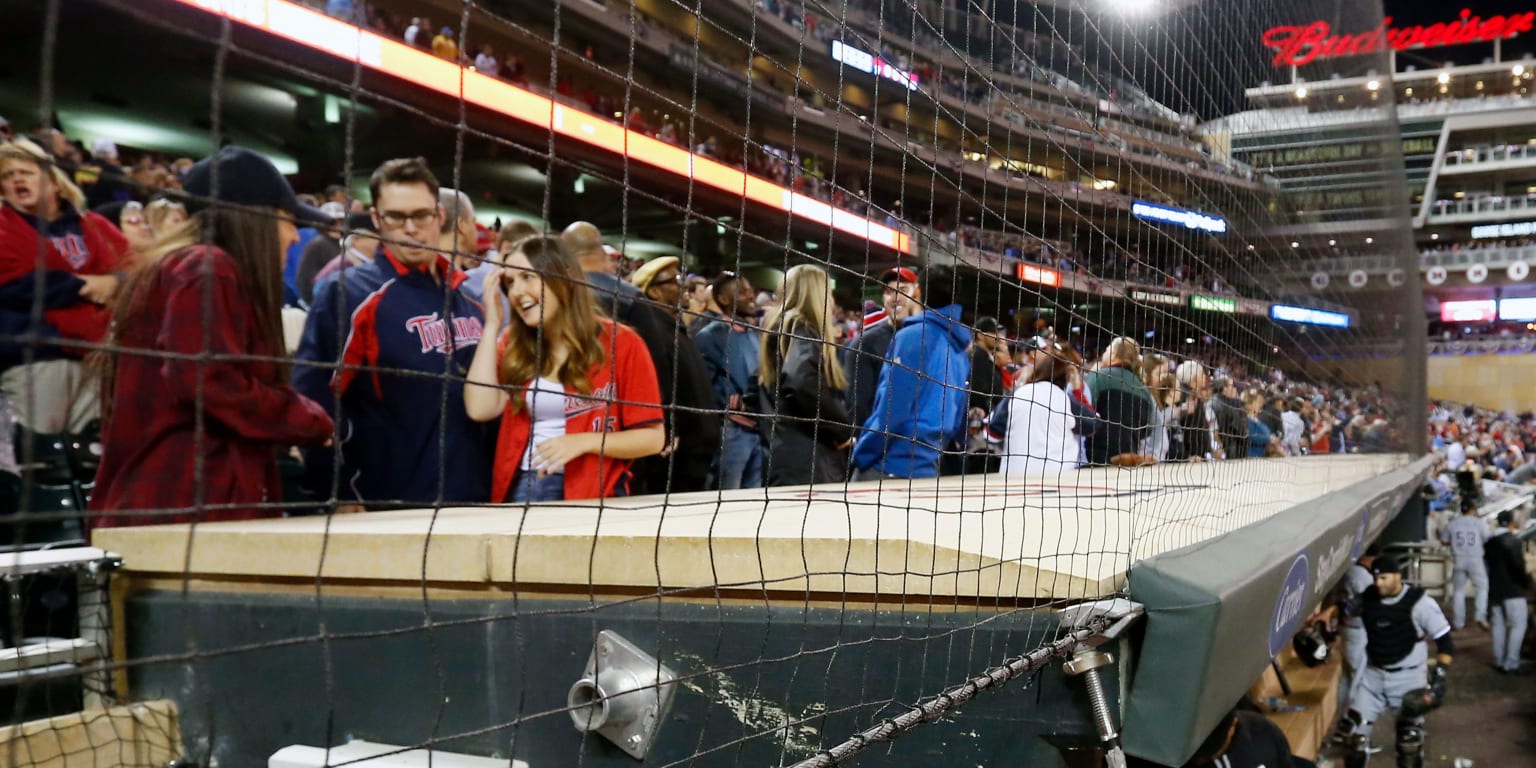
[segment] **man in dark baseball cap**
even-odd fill
[[[847,403],[855,425],[862,425],[868,418],[874,402],[879,375],[895,332],[907,318],[921,311],[921,290],[917,273],[910,268],[898,266],[884,270],[878,278],[883,286],[881,308],[865,316],[861,334],[849,345],[849,353],[844,360],[845,373],[850,383],[847,395]]]
[[[1522,674],[1521,649],[1529,621],[1526,595],[1533,586],[1532,576],[1526,568],[1523,545],[1519,533],[1523,529],[1515,510],[1504,510],[1497,515],[1498,531],[1483,544],[1489,586],[1492,650],[1495,667],[1505,674]]]
[[[198,162],[188,171],[183,183],[188,209],[194,212],[205,209],[216,202],[254,207],[272,207],[288,213],[301,225],[324,226],[331,224],[330,217],[318,209],[301,203],[288,182],[271,161],[254,150],[229,144],[213,155]]]
[[[1403,574],[1405,564],[1399,556],[1391,555],[1383,555],[1376,558],[1373,562],[1370,568],[1373,575],[1390,574]]]
[[[1443,688],[1455,651],[1450,625],[1437,601],[1421,587],[1405,584],[1402,576],[1407,563],[1398,555],[1379,555],[1369,566],[1376,582],[1361,595],[1359,615],[1365,630],[1367,665],[1350,697],[1346,718],[1353,727],[1345,743],[1345,768],[1364,768],[1369,760],[1369,738],[1378,717],[1395,708],[1397,765],[1406,768],[1422,768],[1426,742],[1424,711],[1430,695],[1425,689]],[[1432,684],[1427,663],[1429,656],[1426,640],[1434,645],[1437,664]]]

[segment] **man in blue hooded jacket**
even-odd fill
[[[941,451],[955,443],[964,433],[970,371],[968,348],[972,338],[970,330],[961,323],[961,307],[954,303],[939,309],[927,308],[907,318],[894,336],[881,372],[874,405],[852,452],[857,481],[890,477],[925,478],[938,476]],[[927,296],[945,296],[932,283],[926,289]]]

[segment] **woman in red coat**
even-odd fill
[[[493,470],[491,501],[521,503],[627,496],[631,461],[660,453],[665,441],[658,381],[649,351],[632,328],[601,317],[579,266],[557,238],[530,236],[513,243],[501,268],[485,276],[485,328],[500,328],[503,296],[507,299],[511,317],[498,346],[481,342],[472,361],[463,395],[469,418],[483,422],[501,418]]]
[[[331,438],[333,422],[320,406],[289,387],[281,320],[282,258],[287,246],[296,240],[295,219],[324,221],[320,212],[298,202],[291,188],[271,163],[248,149],[228,147],[190,169],[185,188],[196,202],[212,203],[163,240],[125,284],[113,317],[112,347],[104,390],[103,454],[91,503],[94,527],[245,519],[281,515],[280,480],[275,461],[276,449],[294,444],[319,445]],[[218,189],[212,189],[213,164],[217,163]]]

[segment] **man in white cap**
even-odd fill
[[[332,226],[317,228],[317,235],[306,244],[301,252],[296,279],[296,288],[302,301],[306,306],[311,302],[317,274],[329,263],[342,254],[342,226],[348,218],[347,205],[331,200],[319,206]]]

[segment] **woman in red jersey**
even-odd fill
[[[485,279],[485,328],[500,328],[503,296],[509,301],[511,319],[498,345],[479,344],[467,378],[465,405],[471,419],[486,422],[501,417],[494,467],[492,502],[536,502],[627,495],[630,461],[659,453],[665,443],[659,387],[653,361],[639,336],[630,328],[600,316],[579,266],[555,237],[531,236],[512,244],[502,269],[490,272]]]

